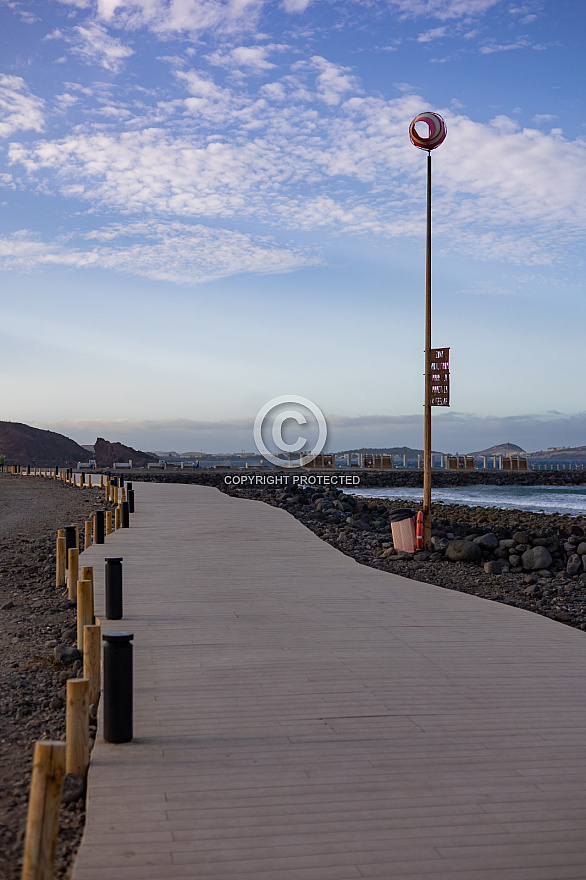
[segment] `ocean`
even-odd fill
[[[522,510],[545,513],[577,516],[586,515],[586,486],[569,487],[547,486],[503,486],[477,485],[475,486],[432,489],[432,502],[442,502],[446,504],[459,504],[472,506]],[[358,488],[351,491],[354,496],[423,502],[423,490],[415,488]]]

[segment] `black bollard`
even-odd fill
[[[104,738],[106,742],[117,743],[130,742],[133,737],[133,647],[131,643],[133,632],[110,632],[103,634],[104,643],[103,662],[103,701]]]
[[[128,500],[121,502],[121,528],[129,528],[130,524],[130,520],[129,513],[130,513]]]
[[[75,525],[70,525],[65,527],[66,549],[66,553],[68,553],[69,549],[77,548],[77,530]]]
[[[129,511],[132,515],[135,511],[134,500],[134,490],[130,488],[131,489],[127,489],[127,496],[129,508]]]
[[[128,482],[127,480],[126,485],[127,491],[131,490],[133,489],[133,485],[132,482]]]
[[[85,474],[86,473],[82,472],[80,474],[80,486],[84,486],[85,484]]]
[[[105,557],[105,592],[106,618],[113,620],[121,619],[123,615],[122,574],[122,557]]]
[[[104,544],[105,538],[105,511],[99,510],[94,513],[95,521],[95,544]]]

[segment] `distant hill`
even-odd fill
[[[586,461],[586,446],[581,446],[577,447],[553,447],[546,450],[539,451],[529,454],[529,458],[533,460],[564,461],[569,461],[573,460]]]
[[[519,445],[508,442],[503,444],[495,445],[483,450],[470,453],[470,455],[493,456],[506,456],[524,454],[526,453]]]
[[[117,442],[113,443],[107,441],[103,438],[97,438],[94,448],[94,456],[98,468],[112,467],[114,463],[132,461],[133,467],[142,467],[146,466],[148,462],[156,462],[159,460],[155,456],[135,449]]]
[[[78,461],[85,461],[89,458],[87,450],[69,438],[55,432],[39,429],[24,424],[1,421],[0,426],[0,455],[4,457],[6,465],[34,465],[42,467],[67,466],[77,465]]]
[[[351,453],[397,455],[406,456],[415,458],[419,455],[423,456],[424,452],[422,449],[416,449],[405,446],[399,447],[365,447],[337,452],[336,455],[345,455]],[[439,451],[434,450],[432,454],[440,454]]]

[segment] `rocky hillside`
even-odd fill
[[[97,438],[94,449],[94,456],[98,468],[112,467],[117,462],[127,462],[131,460],[134,467],[142,467],[146,466],[148,462],[155,462],[159,460],[154,456],[132,448],[117,442],[112,443],[102,438]]]
[[[524,450],[519,445],[508,442],[501,444],[495,445],[486,449],[469,454],[488,456],[507,456],[525,454]]]
[[[88,457],[88,451],[74,441],[62,435],[51,431],[38,429],[24,424],[1,421],[0,426],[0,456],[4,457],[5,465],[34,465],[42,467],[65,466],[75,466],[80,461],[86,461]]]

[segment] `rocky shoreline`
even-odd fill
[[[49,479],[1,474],[0,480],[0,731],[0,876],[5,880],[20,880],[34,744],[39,739],[65,740],[65,695],[67,679],[79,675],[81,664],[75,653],[69,661],[57,661],[54,653],[58,644],[73,648],[77,640],[76,607],[67,599],[66,591],[55,587],[55,554],[57,529],[73,523],[79,524],[82,550],[85,522],[96,509],[104,509],[103,494],[96,489],[77,488]],[[67,779],[62,800],[55,878],[66,877],[80,841],[85,821],[85,800],[77,779]]]

